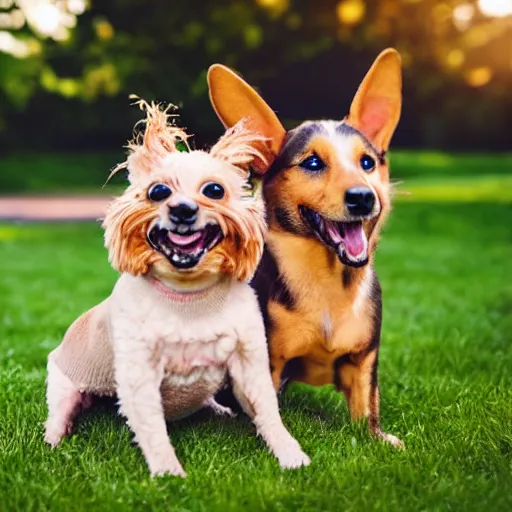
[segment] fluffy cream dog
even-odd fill
[[[283,468],[293,468],[309,464],[309,459],[283,425],[270,375],[264,327],[255,294],[246,282],[251,278],[261,257],[266,226],[262,201],[248,186],[249,164],[261,164],[264,139],[238,124],[221,138],[209,151],[179,151],[179,146],[188,149],[186,133],[170,124],[166,111],[141,101],[140,105],[147,114],[144,134],[129,144],[129,158],[115,170],[127,168],[130,185],[111,205],[104,221],[105,241],[111,263],[121,274],[110,297],[78,318],[68,330],[62,343],[49,355],[47,397],[49,413],[44,440],[54,447],[71,431],[74,417],[98,395],[118,395],[121,412],[126,418],[145,457],[152,475],[168,474],[186,476],[168,437],[165,420],[183,417],[205,406],[211,406],[219,413],[231,411],[215,403],[213,397],[229,373],[238,399]]]

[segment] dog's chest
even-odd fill
[[[269,335],[272,357],[288,360],[297,358],[300,362],[298,372],[288,377],[313,385],[333,384],[336,361],[341,357],[347,354],[356,354],[363,351],[371,343],[373,322],[372,316],[364,309],[359,311],[348,304],[325,297],[324,300],[318,299],[315,304],[308,307],[297,306],[294,311],[274,310],[272,317],[273,327]]]
[[[344,354],[361,352],[371,343],[375,322],[374,274],[372,268],[359,270],[345,277],[343,267],[323,250],[315,254],[312,250],[290,253],[288,245],[276,244],[273,259],[275,270],[275,279],[261,279],[255,283],[258,293],[263,298],[262,309],[268,314],[267,325],[271,357],[274,361],[300,358],[306,382],[321,384],[332,382],[334,362]]]
[[[175,376],[177,381],[190,382],[192,375],[206,372],[210,369],[214,370],[225,367],[228,359],[234,351],[236,347],[236,340],[233,336],[221,335],[214,339],[202,341],[203,340],[191,340],[175,342],[174,343],[158,342],[155,348],[155,356],[163,366],[165,375],[169,377]]]
[[[211,327],[199,321],[195,326],[189,324],[170,327],[157,333],[156,340],[154,344],[150,363],[163,371],[165,380],[174,386],[190,386],[200,379],[217,381],[225,375],[227,360],[236,349],[237,339],[235,330],[220,326]]]
[[[307,352],[312,357],[330,361],[346,353],[357,352],[367,343],[372,320],[364,307],[359,308],[342,293],[328,293],[327,289],[323,296],[314,301],[306,300],[303,305],[298,305],[294,315],[296,326],[302,332],[308,333],[306,342],[308,347]]]
[[[237,333],[228,316],[222,312],[215,314],[202,314],[199,310],[197,317],[172,315],[172,317],[164,311],[152,311],[150,317],[145,323],[145,332],[139,334],[148,341],[151,347],[150,364],[154,367],[164,371],[166,376],[175,376],[190,381],[193,375],[209,368],[217,368],[225,365],[229,357],[237,347]]]

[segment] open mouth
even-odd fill
[[[327,219],[323,217],[313,210],[304,206],[299,207],[301,216],[313,230],[323,243],[335,249],[339,259],[343,264],[355,267],[361,267],[368,263],[368,240],[361,221],[340,222]]]
[[[222,240],[223,236],[220,226],[216,224],[208,224],[202,229],[196,231],[190,230],[184,233],[179,233],[174,230],[170,230],[157,225],[151,229],[148,235],[148,240],[153,247],[155,249],[164,255],[173,266],[178,269],[190,269],[196,266],[206,253],[211,250]]]

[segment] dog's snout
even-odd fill
[[[187,224],[192,224],[196,221],[197,217],[198,207],[196,203],[192,201],[182,201],[177,204],[169,206],[169,214],[171,221],[178,224],[182,223]]]
[[[362,186],[356,186],[347,190],[345,194],[345,203],[350,214],[355,215],[367,215],[372,212],[375,202],[375,195],[368,187]]]

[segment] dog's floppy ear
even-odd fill
[[[351,104],[348,122],[359,130],[379,147],[383,150],[387,150],[400,116],[402,99],[401,89],[402,85],[401,70],[401,59],[399,54],[395,49],[389,48],[379,54],[375,61],[363,80]]]
[[[269,106],[254,89],[234,72],[225,66],[218,64],[214,64],[209,68],[207,78],[211,103],[219,118],[226,128],[230,128],[238,123],[242,119],[246,119],[245,126],[251,131],[258,133],[268,139],[268,144],[263,148],[258,148],[268,161],[266,166],[257,165],[257,171],[263,174],[279,153],[286,132],[276,115]]]

